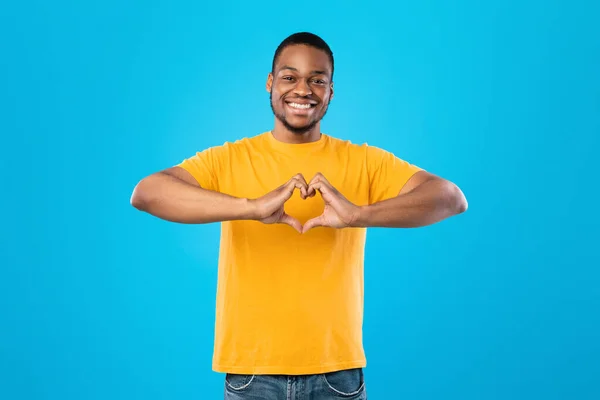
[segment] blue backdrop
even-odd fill
[[[600,130],[600,9],[595,1],[414,2],[316,3],[151,1],[29,1],[4,5],[0,14],[1,249],[0,290],[0,398],[47,400],[222,399],[223,375],[211,371],[219,225],[186,226],[165,222],[133,209],[128,202],[134,186],[141,177],[172,165],[206,147],[267,131],[274,124],[264,85],[275,48],[285,36],[304,29],[319,34],[333,47],[336,63],[336,96],[321,128],[330,135],[383,147],[407,160],[457,183],[470,201],[467,213],[430,227],[401,230],[371,229],[367,238],[364,340],[369,365],[365,370],[369,398],[491,400],[600,399],[600,261],[595,247],[598,240],[597,156]]]

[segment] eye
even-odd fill
[[[313,82],[320,85],[325,84],[325,81],[321,79],[313,79]]]
[[[293,81],[294,78],[291,76],[283,76],[282,79],[285,80],[289,81]]]

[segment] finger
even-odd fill
[[[320,193],[332,191],[335,191],[335,189],[329,182],[321,173],[317,173],[310,182],[308,186],[309,193],[313,193],[316,188],[322,192]]]
[[[302,182],[301,181],[300,186],[296,185],[297,186],[295,187],[300,189],[300,194],[302,199],[306,199],[307,195],[307,192],[308,188],[306,184]]]
[[[300,194],[302,199],[305,199],[307,194],[307,185],[306,183],[299,180],[295,180],[294,183],[294,189],[298,189],[300,190]]]
[[[309,197],[314,197],[316,193],[316,191],[314,185],[315,184],[319,182],[325,182],[326,184],[330,184],[329,183],[322,173],[319,172],[315,174],[315,176],[309,181],[308,186],[307,192]]]
[[[303,175],[299,173],[292,178],[295,179],[301,183],[301,187],[296,186],[296,188],[300,189],[301,198],[305,200],[308,194],[307,192],[308,190],[308,184],[305,179]]]
[[[306,180],[302,174],[300,173],[299,173],[294,176],[293,176],[291,180],[295,181],[300,183],[300,186],[296,184],[295,188],[299,188],[301,192],[302,197],[305,198],[306,194],[307,194],[308,184]]]
[[[322,226],[326,226],[323,214],[319,216],[311,219],[306,222],[302,227],[302,233],[306,233],[308,231],[313,228]]]
[[[302,233],[302,224],[296,219],[285,213],[284,213],[280,219],[280,223],[286,224],[290,226],[296,230],[300,233]]]
[[[293,178],[284,186],[283,191],[284,195],[284,199],[287,200],[292,196],[295,189],[299,189],[301,193],[301,196],[305,197],[307,192],[307,188],[306,183],[301,181],[301,180],[294,178]]]
[[[324,182],[320,181],[317,181],[312,183],[309,186],[309,190],[318,191],[323,195],[323,194],[327,194],[331,192],[332,190],[333,189]]]
[[[321,172],[317,172],[314,177],[313,177],[309,183],[309,184],[315,182],[324,182],[329,185],[331,185],[329,181],[326,178]]]
[[[316,195],[316,191],[313,185],[316,181],[314,177],[309,184],[307,186],[307,197],[313,197]]]

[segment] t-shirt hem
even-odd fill
[[[274,374],[289,375],[304,375],[326,373],[340,370],[356,368],[362,368],[366,367],[366,360],[365,358],[357,360],[344,362],[342,363],[295,367],[283,366],[230,366],[221,364],[213,363],[212,366],[213,371],[224,373],[249,374],[260,375]]]

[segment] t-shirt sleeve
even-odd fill
[[[369,204],[371,204],[397,196],[402,188],[415,173],[421,171],[421,168],[397,157],[392,153],[374,146],[367,146],[367,167],[369,178]]]
[[[221,177],[222,167],[225,163],[225,159],[227,156],[228,146],[222,145],[208,148],[195,154],[195,155],[183,160],[178,166],[184,169],[194,177],[201,187],[208,190],[219,191],[219,175]]]

